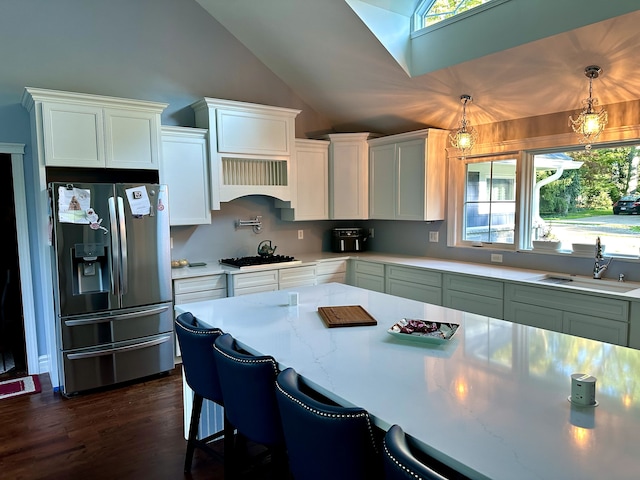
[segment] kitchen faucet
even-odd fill
[[[607,269],[613,258],[614,257],[610,257],[606,263],[602,263],[604,259],[602,252],[601,241],[599,236],[596,240],[595,257],[595,263],[593,273],[593,279],[601,279]]]

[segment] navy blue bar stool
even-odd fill
[[[375,434],[368,412],[359,407],[343,407],[331,401],[304,383],[304,379],[292,368],[287,368],[278,375],[276,386],[276,393],[282,419],[288,454],[290,469],[295,480],[369,480],[382,478],[382,465]]]
[[[393,425],[386,433],[383,440],[383,459],[385,474],[385,480],[446,480],[446,478],[418,459],[414,454],[405,433],[399,425]]]
[[[234,428],[228,421],[225,414],[223,429],[205,438],[198,439],[199,422],[204,398],[224,407],[222,391],[219,380],[213,349],[214,342],[223,332],[216,328],[207,328],[200,325],[197,320],[189,311],[178,316],[175,320],[175,329],[181,351],[182,366],[186,382],[193,391],[193,404],[187,443],[187,449],[185,458],[184,471],[190,472],[195,448],[199,448],[215,458],[225,460],[218,453],[209,446],[210,442],[217,440],[224,436],[225,453],[233,444]]]
[[[282,480],[288,478],[288,471],[283,430],[275,394],[275,381],[279,371],[276,360],[271,356],[255,356],[241,349],[229,333],[222,335],[215,340],[214,351],[220,383],[225,401],[225,410],[230,423],[236,428],[238,436],[266,447],[271,455],[272,478]],[[238,461],[234,460],[232,467],[234,477],[238,469]]]

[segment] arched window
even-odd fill
[[[424,0],[418,6],[415,11],[415,29],[424,28],[468,11],[474,8],[495,1],[493,0]]]

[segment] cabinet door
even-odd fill
[[[383,293],[385,293],[385,280],[383,276],[375,276],[364,273],[355,272],[354,277],[354,286]]]
[[[425,140],[416,140],[407,142],[398,143],[396,150],[396,199],[395,203],[396,207],[395,216],[396,220],[425,220]]]
[[[471,293],[445,289],[443,292],[443,300],[442,305],[446,307],[501,319],[503,318],[503,301],[500,297],[499,299]]]
[[[159,173],[160,182],[168,185],[170,222],[171,225],[194,225],[211,223],[211,216],[207,151],[206,138],[206,130],[177,127],[164,127],[162,137],[162,152]]]
[[[104,129],[102,109],[95,106],[73,105],[51,102],[43,102],[42,107],[45,160],[46,166],[101,168],[105,167],[104,134]]]
[[[160,136],[159,113],[124,109],[104,108],[105,126],[106,166],[110,168],[137,169],[146,169],[157,170],[159,166]]]
[[[295,197],[294,208],[286,208],[282,210],[281,215],[284,220],[302,221],[315,220],[327,220],[329,216],[328,193],[328,148],[329,142],[316,140],[297,139],[294,165]],[[288,206],[288,202],[275,201],[278,208],[281,204]]]
[[[523,325],[528,325],[553,331],[559,332],[563,332],[563,312],[557,309],[511,301],[505,304],[504,319]]]
[[[342,142],[332,142],[331,146],[330,173],[330,189],[329,213],[331,219],[368,219],[368,214],[368,149],[366,141]]]
[[[395,203],[396,199],[395,178],[395,153],[396,151],[395,144],[372,147],[370,151],[369,175],[370,187],[369,219],[395,219]]]
[[[565,312],[563,316],[563,332],[573,335],[609,343],[625,346],[628,344],[628,323],[611,320],[598,317],[594,317],[582,314],[577,314],[570,312]]]
[[[386,286],[386,293],[393,295],[436,305],[442,305],[442,288],[395,279],[387,279]]]

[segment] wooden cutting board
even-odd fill
[[[377,325],[377,321],[367,312],[360,306],[333,306],[331,307],[318,307],[318,312],[326,326],[330,328],[337,327],[362,326]]]

